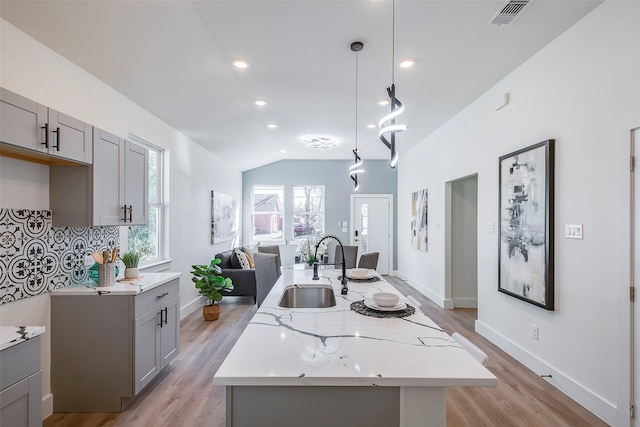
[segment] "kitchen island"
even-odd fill
[[[349,282],[349,293],[341,296],[337,270],[321,270],[320,281],[312,281],[312,270],[286,270],[275,285],[215,375],[214,384],[227,386],[227,426],[240,427],[256,425],[271,426],[384,426],[404,427],[445,426],[445,388],[452,386],[497,386],[496,378],[419,309],[409,316],[400,318],[378,318],[363,315],[351,310],[351,304],[365,299],[377,292],[400,293],[384,279],[375,282],[361,283]],[[277,305],[284,288],[290,284],[311,285],[326,284],[332,286],[337,305],[327,308],[284,308]]]

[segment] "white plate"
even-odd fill
[[[350,271],[346,273],[347,278],[358,280],[366,280],[370,279],[374,277],[374,274],[371,272],[367,272],[369,273],[365,276],[353,276]]]
[[[394,306],[392,307],[383,307],[378,305],[374,302],[372,298],[365,298],[364,301],[365,306],[366,306],[371,309],[378,311],[398,311],[405,310],[407,307],[406,303],[402,302],[400,302]]]

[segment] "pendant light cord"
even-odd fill
[[[355,147],[356,153],[358,150],[358,52],[356,52],[355,57],[356,57],[355,64]]]
[[[392,84],[395,84],[395,0],[392,0]]]

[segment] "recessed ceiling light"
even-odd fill
[[[280,152],[280,153],[284,153],[283,154],[287,152],[285,149],[281,149]]]
[[[376,128],[376,124],[369,124],[366,126],[370,129]]]
[[[389,104],[389,100],[387,99],[383,99],[379,101],[378,100],[378,105],[385,106]]]
[[[266,101],[262,99],[259,99],[255,101],[255,105],[260,106],[264,106],[268,103]]]
[[[416,61],[412,58],[408,58],[401,60],[398,64],[400,68],[410,68],[414,66]]]
[[[273,123],[269,123],[268,125],[267,123],[267,127],[271,129],[273,129],[277,128],[277,125]]]
[[[249,64],[248,60],[241,58],[235,58],[237,59],[233,59],[232,62],[233,66],[239,69],[244,69],[248,68],[250,64]]]

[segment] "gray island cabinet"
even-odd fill
[[[148,273],[133,282],[120,282],[113,286],[101,288],[89,285],[61,289],[51,292],[51,378],[54,412],[122,412],[146,386],[178,355],[179,347],[179,273]]]

